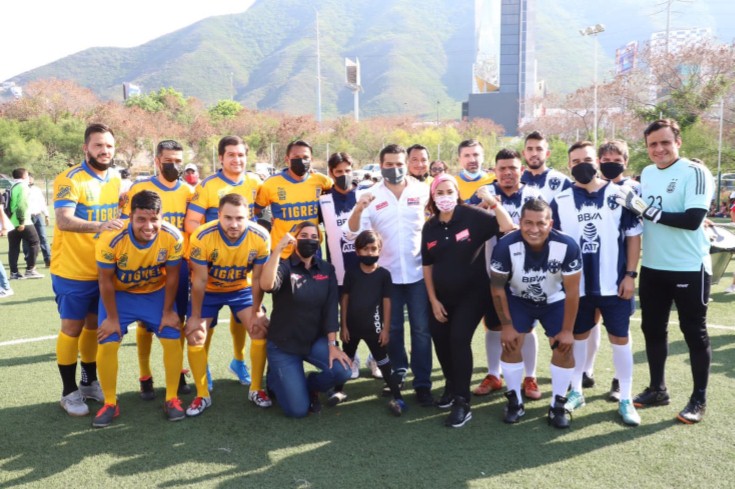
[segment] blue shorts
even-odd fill
[[[237,313],[253,305],[252,296],[252,287],[247,288],[237,291],[223,293],[205,292],[202,307],[201,317],[204,319],[217,318],[221,308],[225,306],[229,306],[231,313],[236,316]],[[191,316],[191,302],[186,315]],[[215,322],[209,326],[213,327],[217,324]]]
[[[511,318],[515,330],[521,333],[529,333],[532,329],[535,321],[539,321],[543,327],[547,337],[554,337],[561,331],[563,322],[565,301],[561,300],[550,304],[536,306],[526,300],[507,294]]]
[[[598,308],[602,315],[604,324],[609,334],[618,337],[627,337],[629,332],[630,317],[634,310],[634,301],[623,299],[617,296],[584,296],[580,298],[578,313],[575,321],[574,330],[574,334],[582,334],[592,329],[595,325],[595,312]]]
[[[127,335],[129,324],[139,321],[143,323],[148,331],[163,339],[179,339],[181,332],[179,328],[164,327],[159,333],[159,328],[161,320],[165,294],[164,288],[157,291],[141,294],[134,294],[129,292],[115,291],[115,298],[122,336]],[[101,299],[99,306],[98,326],[107,318],[107,312]],[[115,341],[119,342],[123,339],[115,333],[100,342],[100,344]]]
[[[175,301],[176,309],[179,313],[180,318],[183,318],[184,312],[188,310],[190,277],[190,272],[188,264],[186,260],[181,260],[180,271],[177,293]]]
[[[99,291],[99,285],[97,280],[87,281],[74,280],[65,278],[52,274],[52,288],[54,293],[58,311],[61,319],[80,320],[84,320],[88,314],[98,315],[98,305],[100,296]]]

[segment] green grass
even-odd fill
[[[121,415],[108,430],[91,429],[91,418],[69,418],[59,407],[60,386],[53,339],[8,346],[7,341],[57,335],[59,325],[49,279],[11,282],[17,295],[0,302],[0,365],[3,396],[0,400],[0,487],[20,486],[37,487],[181,487],[330,488],[396,487],[405,488],[565,487],[732,487],[728,475],[735,458],[735,429],[731,422],[735,352],[733,296],[721,294],[730,281],[729,274],[714,289],[710,318],[710,332],[714,350],[707,417],[699,426],[685,426],[673,419],[686,402],[691,386],[687,349],[679,329],[672,324],[667,376],[673,404],[640,412],[644,423],[635,429],[623,426],[605,397],[612,375],[610,348],[603,342],[596,368],[597,386],[586,391],[588,405],[576,414],[570,430],[559,431],[547,426],[545,417],[549,396],[549,348],[540,348],[539,371],[543,400],[527,403],[527,414],[520,424],[508,427],[501,420],[504,397],[499,394],[473,399],[473,420],[460,430],[443,427],[445,412],[419,407],[408,393],[409,412],[401,419],[388,415],[386,399],[375,396],[382,384],[365,376],[347,385],[348,402],[301,420],[286,419],[277,407],[262,411],[246,401],[246,391],[227,371],[232,345],[226,328],[215,335],[210,362],[215,380],[214,406],[201,417],[173,424],[164,420],[161,409],[163,371],[160,346],[154,345],[152,361],[159,399],[150,403],[139,400],[134,335],[127,336],[120,351],[119,387]],[[634,391],[641,390],[648,378],[639,320],[632,323],[635,358]],[[476,362],[473,384],[483,378],[484,352],[482,329],[478,329],[473,343]],[[1,239],[0,256],[7,269],[7,240]],[[440,370],[434,365],[435,395],[441,387]],[[360,356],[365,359],[368,351],[361,345]]]

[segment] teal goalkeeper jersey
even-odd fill
[[[684,158],[680,159],[666,169],[659,169],[654,165],[650,165],[644,169],[641,175],[641,195],[647,203],[668,212],[680,213],[692,208],[709,209],[713,194],[713,178],[711,173],[705,166],[694,163]],[[669,226],[644,219],[642,266],[658,270],[673,271],[699,271],[703,264],[706,271],[711,274],[711,261],[709,253],[710,245],[704,231],[704,225],[693,231]]]

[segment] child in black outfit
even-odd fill
[[[360,340],[364,340],[388,384],[393,398],[387,405],[392,413],[399,417],[406,409],[406,405],[401,395],[399,386],[400,376],[391,376],[391,365],[387,353],[387,346],[389,339],[389,323],[391,303],[390,299],[392,287],[391,274],[384,268],[380,267],[377,263],[382,246],[382,240],[379,234],[371,229],[360,233],[354,242],[360,265],[346,271],[343,286],[343,294],[341,298],[341,336],[344,352],[353,360]],[[329,400],[329,404],[334,405],[347,398],[342,390],[344,385],[338,385]]]

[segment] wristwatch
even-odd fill
[[[328,341],[328,345],[333,346],[338,346],[338,342],[335,340],[331,340],[333,341]]]
[[[625,275],[635,279],[636,278],[638,277],[638,272],[634,271],[627,271],[626,270]]]

